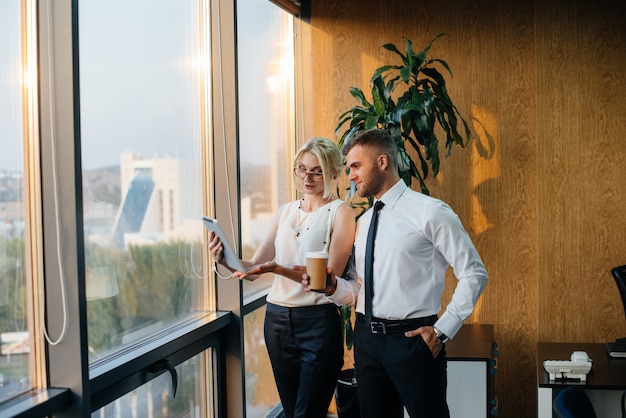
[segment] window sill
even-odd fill
[[[0,406],[0,416],[21,417],[46,416],[50,416],[70,406],[70,390],[62,388],[50,388],[46,389],[34,390],[18,397],[5,403]]]
[[[131,391],[155,377],[148,372],[154,364],[165,359],[174,367],[179,364],[210,347],[217,347],[220,342],[220,331],[231,323],[231,312],[220,311],[201,314],[187,321],[166,330],[150,338],[132,345],[92,364],[90,368],[91,406],[92,411],[99,409],[113,400]]]

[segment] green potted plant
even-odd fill
[[[383,47],[399,56],[401,62],[396,65],[384,65],[375,70],[370,81],[371,103],[361,89],[354,87],[349,90],[358,103],[340,115],[335,133],[339,138],[338,145],[341,147],[346,139],[357,132],[374,128],[385,129],[393,137],[399,152],[399,175],[411,187],[413,177],[418,180],[422,193],[429,194],[425,181],[431,170],[433,177],[437,176],[440,168],[439,140],[438,135],[445,134],[445,146],[448,156],[454,146],[465,147],[470,138],[470,129],[449,96],[444,77],[436,67],[443,67],[451,77],[452,73],[446,61],[436,58],[428,58],[428,53],[434,41],[443,36],[443,33],[438,35],[421,52],[415,52],[411,39],[404,38],[405,50],[404,54],[393,44],[384,44]],[[356,380],[349,374],[354,372],[349,370],[342,373],[336,394],[339,418],[359,416],[352,411],[341,411],[341,405],[349,405],[351,401],[339,398],[347,392],[345,384],[355,388]],[[346,349],[351,350],[353,342],[352,333],[352,307],[342,307],[341,311]],[[366,201],[353,201],[354,189],[350,188],[347,197],[354,207],[360,208],[359,217],[371,204],[371,198]],[[415,161],[410,154],[416,155]],[[462,126],[462,135],[458,130]]]
[[[452,77],[452,73],[446,61],[435,58],[427,58],[427,54],[435,40],[444,35],[443,33],[436,36],[423,51],[415,53],[411,39],[404,38],[405,47],[404,55],[394,44],[386,44],[382,47],[393,52],[401,58],[402,63],[398,65],[384,65],[375,71],[370,81],[372,102],[370,103],[361,89],[354,87],[349,90],[358,103],[340,116],[336,134],[348,123],[348,127],[339,138],[340,147],[346,138],[359,131],[378,127],[387,130],[395,140],[400,153],[400,175],[410,187],[412,178],[418,179],[423,193],[430,194],[424,181],[429,173],[429,161],[434,177],[438,174],[440,166],[439,145],[436,129],[437,124],[446,136],[445,146],[448,156],[454,144],[463,148],[470,139],[470,130],[465,120],[460,114],[448,94],[444,77],[433,65],[440,64]],[[407,146],[416,153],[418,160],[416,164],[407,151]],[[394,98],[395,89],[399,86],[405,86],[404,92]],[[464,136],[458,132],[459,122],[463,125]]]

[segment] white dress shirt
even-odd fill
[[[487,282],[487,272],[476,249],[458,217],[447,204],[439,200],[414,191],[407,187],[403,180],[399,181],[380,198],[385,204],[379,213],[374,255],[373,281],[374,285],[373,317],[395,320],[424,317],[439,313],[441,309],[441,299],[445,283],[445,272],[450,265],[458,281],[451,301],[435,325],[440,330],[451,338],[457,333],[463,322],[471,313]],[[367,235],[372,213],[371,209],[360,217],[357,223],[355,242],[355,261],[356,281],[338,278],[337,289],[330,299],[339,304],[353,305],[356,298],[356,312],[364,313],[365,288],[361,285],[364,274],[364,264]]]

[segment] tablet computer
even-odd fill
[[[234,250],[220,226],[217,219],[204,216],[203,217],[204,224],[209,231],[213,231],[215,235],[219,237],[223,245],[224,253],[224,257],[227,264],[230,268],[243,272],[246,272],[246,269],[242,262],[237,255],[236,251]]]

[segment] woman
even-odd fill
[[[295,265],[302,266],[306,264],[305,256],[308,251],[325,251],[329,252],[328,267],[337,272],[344,271],[352,249],[355,231],[355,217],[350,205],[336,198],[333,192],[342,169],[342,157],[337,145],[325,138],[312,138],[296,153],[293,171],[302,198],[286,204],[278,210],[273,219],[271,231],[251,259],[243,262],[248,272],[235,272],[233,276],[254,281],[261,273],[274,272],[275,276],[268,296],[264,329],[265,340],[281,402],[287,417],[325,417],[343,364],[343,345],[340,320],[337,308],[323,294],[305,291],[302,285],[302,271],[290,267]],[[211,232],[209,246],[215,260],[224,265],[222,242]]]

